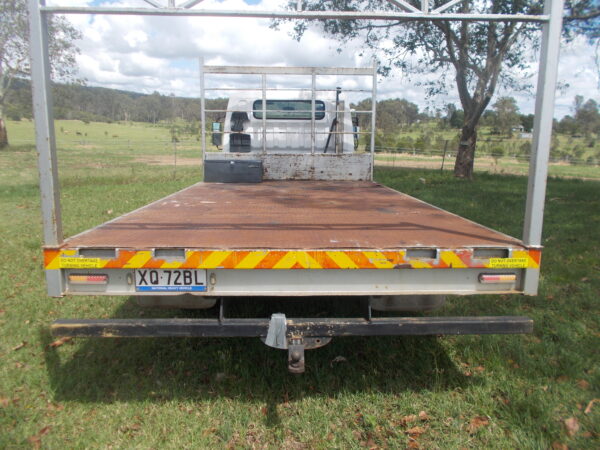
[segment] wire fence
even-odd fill
[[[453,160],[456,156],[456,150],[447,150],[436,148],[425,149],[407,148],[375,147],[375,154],[376,160],[384,161],[386,157],[399,159],[404,158],[445,158],[446,161]],[[558,157],[550,156],[549,161],[552,164],[565,164],[581,166],[600,167],[600,157],[597,158],[592,156],[584,158],[579,158],[569,155]],[[494,156],[493,154],[476,152],[476,158],[488,158],[499,161],[510,161],[519,163],[528,164],[530,160],[530,154],[522,153],[508,153],[501,156]]]
[[[155,139],[149,140],[121,139],[117,136],[99,140],[84,137],[73,139],[61,137],[57,140],[57,147],[64,152],[71,150],[108,151],[107,157],[118,155],[129,156],[134,158],[155,157],[163,165],[172,164],[176,166],[179,158],[179,165],[188,165],[201,157],[201,144],[197,136],[186,136],[173,139]],[[445,167],[452,165],[456,155],[456,150],[448,146],[444,148],[406,148],[375,146],[375,165],[391,165],[405,161],[410,161],[412,167],[418,167],[420,161],[423,168],[431,168],[433,160],[439,162],[440,167],[443,161]],[[528,164],[530,160],[530,154],[505,152],[501,155],[495,155],[483,152],[476,152],[476,160],[487,160],[495,163]],[[564,155],[557,157],[551,156],[549,162],[556,165],[582,166],[592,168],[600,168],[600,156],[590,156],[578,158],[572,155]],[[36,141],[27,139],[11,139],[10,144],[16,150],[34,150]],[[216,147],[211,146],[206,151],[213,152],[220,151]],[[358,151],[367,151],[362,144]],[[105,165],[110,165],[111,161],[107,160]]]

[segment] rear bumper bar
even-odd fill
[[[515,316],[490,316],[486,317],[432,317],[374,318],[370,320],[359,318],[327,318],[287,319],[287,336],[315,337],[358,336],[438,335],[497,334],[508,334],[531,333],[533,329],[533,320],[527,317]],[[50,328],[55,336],[84,337],[237,337],[266,337],[270,319],[72,319],[62,319],[54,322]]]

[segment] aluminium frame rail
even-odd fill
[[[531,157],[523,233],[523,243],[530,247],[541,247],[541,241],[555,94],[556,87],[564,0],[545,0],[542,15],[506,14],[448,13],[448,9],[457,4],[460,0],[451,0],[435,9],[431,10],[429,0],[421,0],[419,9],[404,0],[387,0],[397,9],[382,11],[303,11],[299,0],[297,11],[276,11],[191,9],[203,0],[186,0],[177,4],[175,0],[171,0],[165,5],[156,0],[143,0],[150,6],[143,8],[130,8],[106,6],[46,6],[45,0],[27,0],[29,8],[31,73],[40,183],[44,241],[45,246],[59,246],[63,241],[59,185],[53,114],[53,103],[50,82],[50,66],[48,40],[48,16],[54,14],[95,14],[220,17],[288,19],[309,20],[336,19],[344,20],[365,19],[384,21],[396,20],[411,21],[421,20],[537,22],[541,24],[542,32]],[[62,279],[60,270],[45,270],[49,295],[62,293]],[[536,295],[539,283],[539,271],[527,269],[525,276],[525,294]]]

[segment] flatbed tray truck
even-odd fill
[[[211,161],[225,162],[227,166],[255,162],[260,169],[261,183],[201,182],[44,249],[44,261],[50,295],[109,295],[136,296],[142,304],[206,308],[215,306],[216,318],[124,319],[60,319],[51,325],[56,336],[93,337],[213,337],[239,336],[258,337],[271,347],[287,349],[290,372],[304,371],[304,350],[323,346],[335,336],[521,333],[531,332],[533,324],[528,317],[374,317],[371,310],[424,311],[438,307],[446,295],[498,294],[535,294],[539,273],[541,249],[381,185],[373,181],[376,69],[284,68],[201,66],[202,146],[205,175]],[[262,79],[261,100],[253,106],[263,126],[255,126],[246,141],[259,137],[262,148],[247,151],[207,152],[206,113],[205,102],[205,77],[211,74],[258,74]],[[304,112],[310,137],[302,150],[269,152],[268,119],[277,118],[279,123],[270,130],[271,135],[286,133],[285,118],[277,115],[281,102],[268,103],[267,74],[308,74],[313,79],[309,99],[311,110]],[[289,319],[277,312],[266,318],[228,318],[226,304],[238,297],[256,298],[265,296],[284,298],[334,297],[344,299],[360,297],[365,299],[361,317]],[[335,102],[322,102],[322,114],[317,118],[317,75],[367,76],[372,78],[371,131],[346,130],[340,115],[351,113],[339,105],[339,87]],[[370,153],[343,149],[344,135],[371,134]],[[243,133],[245,120],[232,120],[231,114],[241,114],[228,108],[227,132],[232,136]],[[318,133],[328,133],[336,142],[329,153],[318,147]],[[331,127],[319,128],[315,121],[335,119]]]

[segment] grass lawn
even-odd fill
[[[307,372],[300,377],[287,374],[284,352],[269,349],[256,339],[76,339],[54,347],[47,327],[57,317],[137,317],[150,314],[138,309],[130,299],[118,297],[70,297],[55,299],[46,297],[42,267],[41,231],[35,150],[21,147],[0,153],[0,202],[2,239],[0,249],[0,447],[200,448],[204,447],[261,448],[460,448],[564,448],[600,448],[600,400],[600,182],[554,178],[549,180],[540,296],[482,296],[450,298],[440,315],[528,315],[536,321],[533,335],[376,338],[337,338],[322,349],[307,352]],[[72,235],[198,181],[200,169],[190,164],[176,169],[135,159],[146,150],[103,146],[95,150],[65,144],[59,150],[65,234]],[[454,179],[450,174],[432,170],[379,167],[376,171],[377,181],[509,234],[521,236],[526,177],[479,173],[473,182]]]

